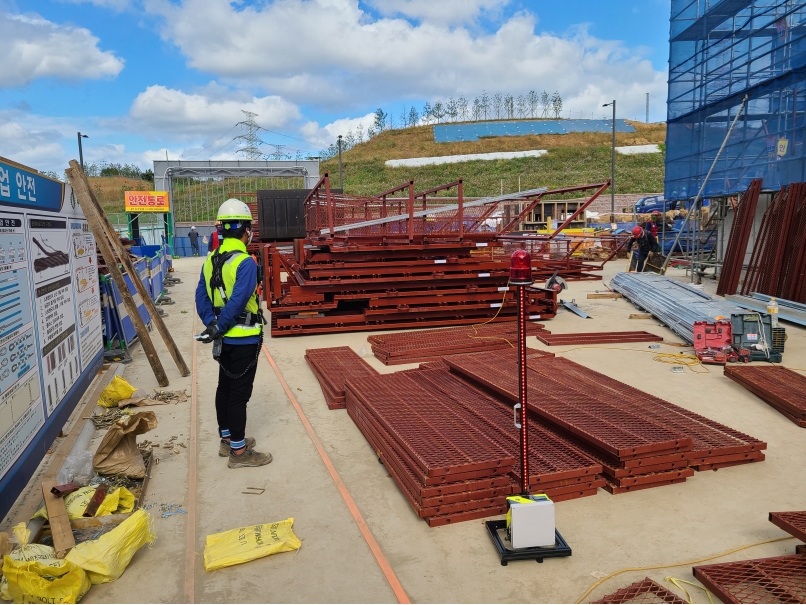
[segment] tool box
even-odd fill
[[[724,365],[729,362],[738,361],[738,356],[733,349],[732,326],[731,320],[719,320],[715,322],[697,321],[693,322],[693,332],[694,338],[693,345],[697,356],[701,363],[707,364]]]
[[[785,329],[781,327],[772,328],[771,315],[752,312],[731,314],[731,323],[733,346],[736,350],[744,349],[750,351],[750,361],[768,361],[772,363],[781,363],[784,349]]]

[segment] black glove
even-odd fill
[[[217,320],[210,323],[202,333],[201,332],[200,342],[209,343],[222,336],[221,335],[218,327]]]

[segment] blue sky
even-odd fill
[[[369,114],[379,105],[398,117],[403,107],[463,95],[471,99],[483,91],[519,94],[534,90],[560,91],[570,116],[602,116],[601,102],[617,97],[620,117],[643,119],[646,91],[651,93],[651,120],[664,120],[668,38],[669,0],[532,0],[287,0],[234,2],[223,0],[0,0],[0,38],[8,41],[8,59],[0,69],[0,155],[47,170],[59,171],[75,153],[75,130],[89,133],[84,154],[91,161],[135,162],[145,168],[154,157],[237,158],[236,124],[242,108],[256,112],[261,125],[284,136],[262,132],[263,141],[286,145],[285,152],[312,152],[332,142],[337,134],[369,124]]]

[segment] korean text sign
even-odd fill
[[[170,212],[168,192],[162,191],[125,191],[125,211],[134,213],[143,212],[161,212],[163,213]]]

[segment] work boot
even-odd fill
[[[248,448],[242,454],[238,455],[231,451],[229,455],[228,468],[255,467],[267,465],[272,461],[272,457],[270,453],[260,453]]]
[[[220,443],[219,454],[220,457],[225,457],[229,456],[230,452],[230,444],[227,440],[222,439]],[[253,449],[256,444],[256,439],[248,437],[245,440],[247,449]]]

